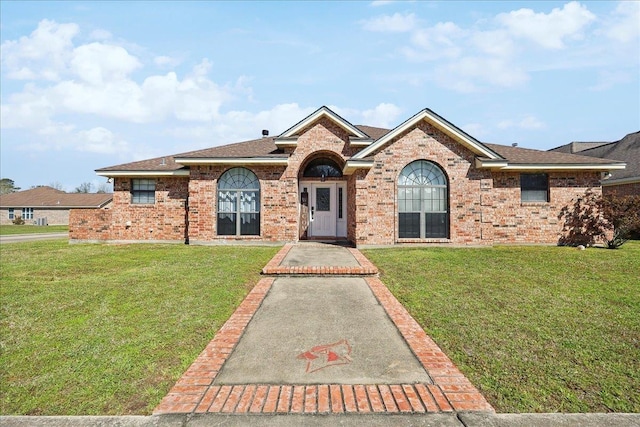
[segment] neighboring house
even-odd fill
[[[624,161],[627,165],[626,169],[611,171],[610,176],[605,176],[601,183],[603,188],[602,190],[604,195],[615,194],[622,196],[627,195],[640,195],[640,132],[636,132],[627,135],[619,141],[611,142],[574,142],[555,148],[549,151],[569,153],[573,153],[586,156]]]
[[[277,242],[305,240],[346,240],[358,246],[431,243],[473,244],[520,243],[557,243],[562,227],[557,213],[589,189],[600,192],[600,178],[603,173],[624,169],[624,162],[567,154],[482,143],[430,110],[422,110],[392,130],[353,125],[326,107],[322,107],[278,136],[270,138],[265,130],[260,139],[98,169],[97,174],[114,180],[114,197],[112,209],[105,211],[73,210],[70,221],[70,239],[77,241],[169,241],[195,244]]]
[[[69,221],[69,210],[75,208],[101,209],[108,207],[114,195],[108,194],[68,193],[46,186],[41,186],[28,190],[0,195],[0,224],[12,224],[15,217],[20,217],[28,224],[55,225],[67,225]]]

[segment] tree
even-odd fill
[[[75,193],[91,193],[92,187],[93,187],[92,183],[88,182],[84,182],[77,187],[75,189]]]
[[[96,192],[97,193],[102,194],[109,193],[113,193],[113,190],[111,184],[107,183],[100,183]]]
[[[58,181],[54,181],[49,184],[49,187],[53,188],[57,190],[64,191],[64,188],[62,184]]]
[[[0,178],[0,194],[7,194],[15,192],[20,190],[20,187],[16,187],[14,181],[10,179],[6,178],[2,178],[1,180]]]

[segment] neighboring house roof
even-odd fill
[[[350,134],[350,143],[355,146],[363,146],[362,150],[348,159],[343,172],[348,174],[359,168],[370,168],[373,164],[373,154],[414,125],[424,120],[448,135],[476,154],[476,167],[503,170],[592,170],[604,171],[624,169],[625,163],[621,161],[615,161],[577,155],[482,143],[429,109],[424,109],[395,128],[391,129],[360,125],[354,126],[326,107],[322,107],[280,135],[220,146],[169,156],[134,162],[103,168],[96,170],[98,175],[110,177],[117,176],[138,176],[189,175],[188,164],[263,164],[286,165],[289,155],[284,153],[282,146],[296,146],[298,133],[321,118],[332,120]]]
[[[575,141],[568,144],[548,150],[551,151],[561,152],[573,154],[588,149],[597,147],[603,145],[609,144],[611,142],[581,142]]]
[[[553,152],[572,150],[577,150],[577,154],[594,158],[617,160],[626,162],[626,169],[612,171],[610,177],[602,182],[606,186],[640,181],[640,131],[627,135],[619,141],[604,143],[582,142],[575,142],[550,150]]]
[[[597,159],[587,156],[530,149],[525,148],[484,143],[503,158],[507,160],[508,166],[500,169],[523,169],[529,166],[541,167],[543,164],[546,169],[553,169],[562,166],[570,167],[578,169],[582,169],[615,164],[620,162],[613,162],[608,159]]]
[[[58,208],[62,209],[67,208],[101,208],[112,201],[113,194],[105,193],[67,193],[48,186],[41,186],[35,188],[23,191],[0,195],[0,207],[5,208],[23,208],[27,207],[38,208]]]

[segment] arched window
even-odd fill
[[[244,168],[237,167],[228,170],[221,176],[218,182],[218,202],[217,235],[260,235],[260,187],[259,180],[253,172]]]
[[[448,190],[447,179],[443,171],[436,164],[423,160],[419,160],[411,163],[402,170],[398,179],[399,238],[447,238],[449,229],[448,222]]]
[[[311,161],[306,167],[303,173],[303,177],[315,177],[319,178],[334,177],[343,177],[341,169],[336,162],[328,158],[317,158]]]

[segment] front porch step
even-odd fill
[[[316,261],[318,265],[282,265],[283,262],[291,250],[297,246],[293,244],[286,244],[280,251],[262,270],[262,275],[289,276],[322,276],[326,275],[339,276],[376,276],[379,270],[365,257],[356,248],[345,248],[355,260],[358,265],[322,265],[322,256],[320,252]]]

